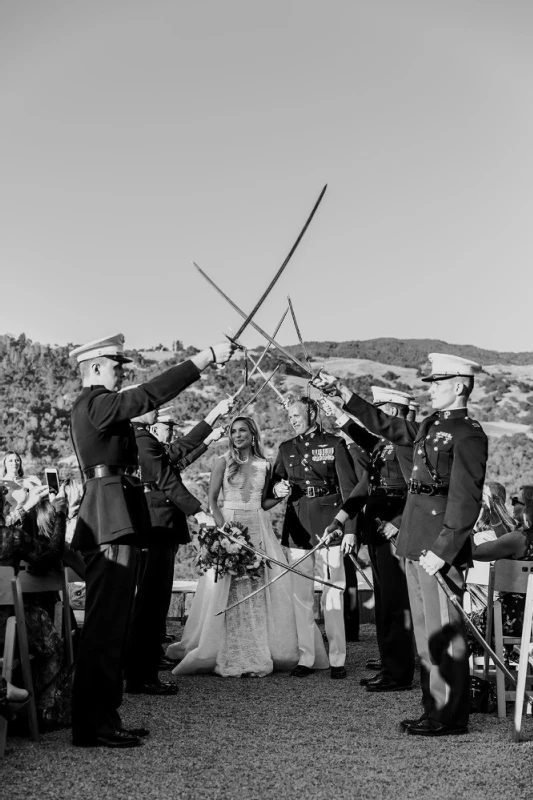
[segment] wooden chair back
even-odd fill
[[[533,674],[529,662],[529,651],[532,639],[533,619],[533,562],[507,559],[502,559],[495,562],[493,592],[525,594],[524,615],[521,636],[517,637],[503,635],[502,603],[497,594],[494,601],[494,628],[496,653],[504,659],[504,645],[514,645],[519,651],[519,663],[515,672],[517,680],[516,691],[506,689],[504,675],[498,670],[497,675],[498,717],[506,717],[506,701],[515,701],[513,740],[519,742],[524,705],[525,690],[533,688]],[[532,710],[528,704],[528,711]]]
[[[12,682],[13,669],[15,665],[15,631],[24,686],[30,695],[30,699],[27,707],[31,737],[35,741],[40,741],[36,706],[33,685],[28,639],[24,611],[22,591],[20,582],[12,567],[0,566],[0,592],[1,604],[14,606],[15,616],[8,618],[6,629],[6,638],[2,663],[2,675],[7,681]]]
[[[533,573],[533,562],[508,559],[500,559],[494,563],[494,591],[501,592],[508,592],[525,594],[527,590],[528,576]]]
[[[55,626],[59,634],[65,633],[64,638],[68,668],[72,667],[74,660],[74,656],[72,636],[72,617],[70,607],[70,596],[68,586],[68,570],[61,565],[41,575],[34,575],[26,569],[26,563],[21,561],[21,570],[19,574],[19,581],[23,594],[55,591],[61,593],[61,602],[56,605],[56,611],[54,621]]]

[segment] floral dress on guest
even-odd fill
[[[23,594],[25,616],[30,654],[32,658],[32,676],[40,728],[70,724],[71,694],[70,674],[66,664],[66,657],[63,641],[53,623],[55,606],[58,596],[56,592],[47,591]],[[65,541],[66,513],[58,508],[55,514],[54,527],[49,538],[28,533],[21,525],[3,525],[4,519],[0,517],[0,566],[12,566],[17,570],[21,561],[26,561],[28,572],[42,573],[59,566],[59,559],[63,553]],[[0,606],[0,651],[4,649],[6,619],[14,614],[13,606]],[[22,513],[19,518],[22,523]]]

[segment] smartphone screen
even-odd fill
[[[58,470],[54,468],[45,468],[45,479],[51,493],[57,494],[59,491],[59,477]]]

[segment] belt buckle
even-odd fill
[[[409,490],[412,493],[420,494],[421,492],[421,482],[418,480],[414,479],[410,479]]]
[[[306,491],[308,498],[315,498],[316,496],[316,490],[314,486],[310,486],[306,488]]]

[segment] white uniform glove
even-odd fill
[[[198,511],[194,516],[197,522],[200,527],[216,528],[216,523],[212,515],[203,511]]]

